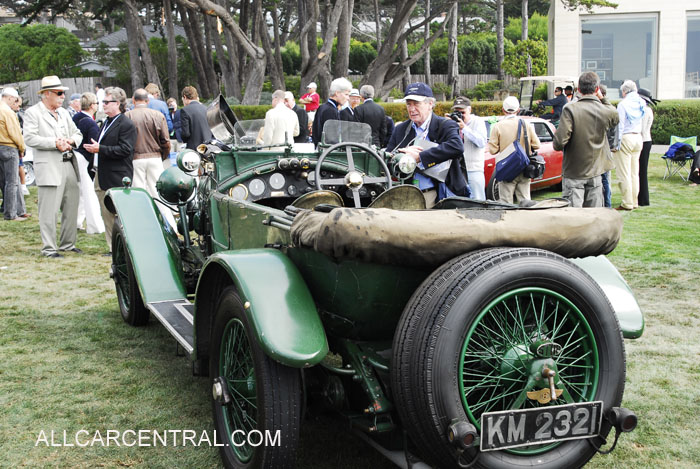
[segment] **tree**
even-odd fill
[[[529,75],[542,75],[546,74],[547,68],[547,45],[544,41],[527,39],[529,40],[519,41],[515,44],[508,41],[507,42],[503,64],[503,70],[510,75],[516,77],[521,77]],[[530,56],[532,60],[531,71],[528,72],[526,62],[521,59],[526,56]]]
[[[548,18],[535,12],[528,21],[528,38],[530,39],[547,41],[548,37]],[[522,39],[521,34],[522,28],[521,24],[522,20],[521,18],[509,18],[504,30],[504,36],[512,42],[516,42]]]
[[[82,60],[83,54],[78,38],[65,29],[50,25],[37,24],[24,27],[17,24],[8,24],[0,27],[0,76],[0,83],[8,83],[38,79],[48,75],[57,75],[61,77],[67,77],[79,75],[80,71],[74,66]]]
[[[457,82],[459,71],[459,56],[457,31],[458,15],[457,17],[458,2],[454,1],[451,8],[451,13],[449,37],[448,60],[448,73],[447,84],[450,89],[450,95],[454,96],[458,93]]]

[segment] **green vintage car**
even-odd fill
[[[625,378],[624,338],[639,338],[644,328],[643,316],[629,287],[604,255],[615,247],[622,229],[621,217],[612,210],[567,208],[561,201],[546,201],[527,208],[453,197],[426,211],[421,191],[406,182],[414,169],[409,162],[373,149],[368,125],[329,121],[319,149],[290,144],[272,150],[257,143],[262,121],[235,122],[223,99],[212,112],[215,141],[178,154],[178,166],[165,171],[158,183],[160,201],[129,185],[108,191],[107,204],[119,217],[114,230],[112,274],[123,319],[132,326],[145,325],[152,314],[162,323],[192,359],[194,373],[211,379],[213,416],[224,466],[231,468],[277,468],[294,466],[300,429],[307,407],[328,409],[373,446],[401,467],[578,467],[615,444],[605,439],[614,428],[615,438],[637,426],[634,412],[621,407]],[[180,214],[177,228],[164,221],[163,208]]]

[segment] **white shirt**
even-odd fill
[[[484,151],[487,141],[486,129],[485,122],[479,117],[472,114],[469,121],[461,131],[464,143],[464,155],[466,171],[483,171],[485,158]]]
[[[298,118],[295,112],[285,106],[282,101],[273,108],[266,112],[263,136],[263,145],[285,144],[285,139],[287,143],[293,143],[293,137],[299,135],[299,123]]]

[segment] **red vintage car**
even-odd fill
[[[554,134],[556,130],[554,126],[548,121],[537,117],[529,116],[518,116],[532,125],[541,143],[540,148],[536,151],[544,158],[546,165],[545,172],[541,178],[533,179],[531,185],[531,190],[539,190],[560,184],[562,179],[562,163],[563,155],[562,151],[557,151],[553,149],[552,143]],[[485,151],[485,160],[484,171],[485,181],[487,181],[486,192],[487,199],[492,200],[498,200],[497,186],[493,174],[495,167],[495,160],[494,156],[490,154],[487,147]],[[487,132],[490,136],[491,123],[492,119],[486,119],[487,128]]]

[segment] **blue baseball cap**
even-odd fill
[[[432,91],[430,87],[425,83],[421,82],[417,82],[409,85],[405,91],[405,100],[423,101],[427,98],[433,98],[434,96]]]

